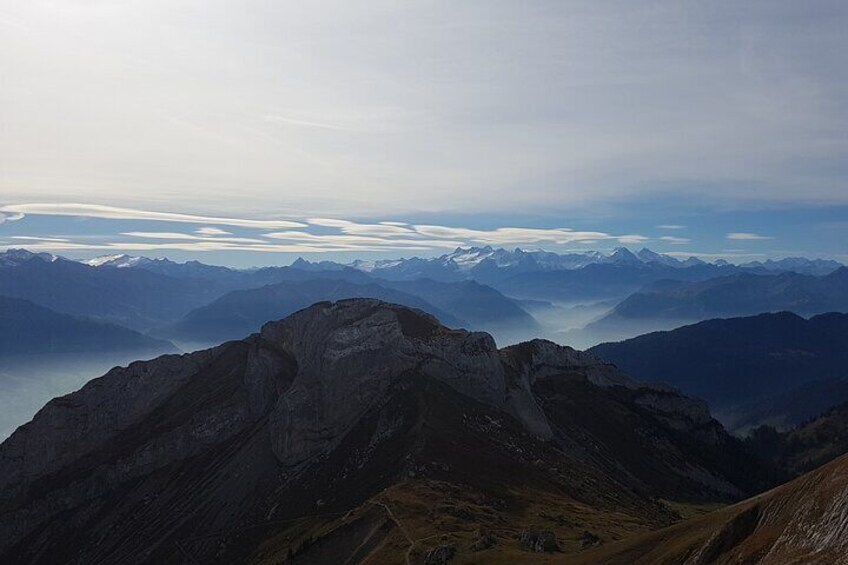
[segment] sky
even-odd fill
[[[848,4],[842,1],[588,2],[454,1],[450,2],[242,1],[0,0],[0,247],[24,247],[78,257],[124,252],[235,265],[286,264],[298,256],[333,259],[440,254],[459,245],[486,244],[560,251],[644,246],[673,254],[746,260],[795,255],[848,259],[848,42]]]

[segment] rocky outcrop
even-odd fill
[[[535,529],[524,529],[520,535],[520,541],[522,546],[527,550],[538,553],[548,553],[557,551],[559,548],[555,535],[552,531]]]
[[[442,544],[427,552],[424,559],[424,565],[444,565],[451,561],[456,553],[456,548],[451,544]]]

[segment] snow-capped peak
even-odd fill
[[[34,258],[38,258],[46,262],[54,262],[58,260],[58,256],[45,252],[39,253],[35,253],[23,248],[10,248],[3,252],[0,252],[0,265],[7,266],[16,266],[21,264]]]
[[[101,267],[106,266],[120,268],[127,268],[135,266],[145,258],[140,257],[136,257],[125,254],[118,254],[114,255],[106,255],[83,261],[83,263],[93,267]]]

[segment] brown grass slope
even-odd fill
[[[836,565],[848,563],[848,456],[843,456],[828,464],[770,491],[713,513],[654,532],[589,552],[577,558],[563,561],[584,564],[680,564],[695,565],[711,563],[724,564],[809,564]]]

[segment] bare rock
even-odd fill
[[[558,551],[559,548],[555,534],[549,530],[544,530],[529,528],[521,532],[519,540],[523,548],[538,553],[546,553]]]

